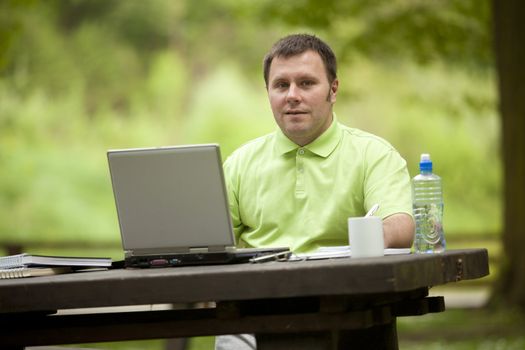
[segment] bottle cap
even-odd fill
[[[423,153],[422,155],[421,153],[419,167],[421,172],[432,172],[432,164],[433,166],[430,156],[431,155],[427,153]]]

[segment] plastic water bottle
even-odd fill
[[[416,231],[414,247],[415,253],[437,253],[445,251],[446,245],[443,228],[443,204],[442,185],[441,178],[432,172],[432,162],[429,154],[421,154],[420,163],[420,173],[412,179],[413,211],[416,223]]]

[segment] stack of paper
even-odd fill
[[[95,268],[106,268],[111,267],[112,261],[110,258],[73,257],[46,256],[40,255],[32,255],[24,253],[10,256],[0,257],[0,279],[13,278],[18,278],[49,275],[71,272],[78,269]]]
[[[294,254],[289,260],[291,261],[306,260],[328,259],[335,258],[340,258],[351,257],[351,250],[350,246],[335,246],[331,247],[320,247],[315,251],[311,253]],[[384,255],[410,254],[410,248],[388,248],[384,250]]]

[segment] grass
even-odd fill
[[[525,343],[525,317],[511,310],[493,310],[483,308],[479,309],[464,309],[448,310],[444,313],[430,314],[424,316],[399,318],[398,324],[399,349],[447,349],[451,350],[476,349],[525,349]]]

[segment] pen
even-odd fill
[[[377,210],[378,210],[379,206],[379,204],[377,203],[373,205],[370,210],[366,213],[365,217],[368,217],[374,215]]]
[[[291,251],[283,251],[285,252],[280,252],[273,254],[267,254],[257,257],[251,258],[249,261],[252,263],[257,263],[278,260],[276,261],[284,260],[289,258],[291,254]]]

